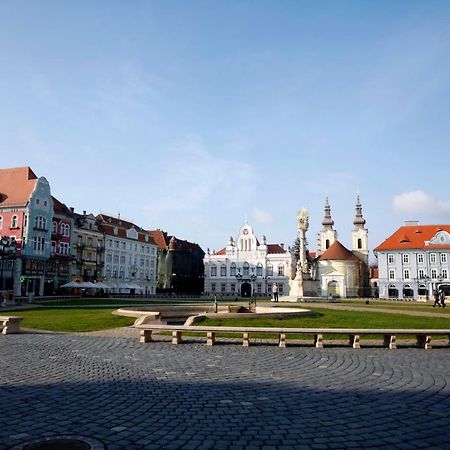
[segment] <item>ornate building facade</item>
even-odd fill
[[[289,295],[289,283],[292,273],[293,258],[290,252],[284,249],[284,244],[267,244],[264,235],[260,241],[256,236],[251,226],[246,223],[241,228],[236,238],[230,237],[227,246],[215,253],[207,252],[204,259],[205,273],[205,292],[212,294],[248,297],[261,295],[266,296],[271,294],[273,285],[277,284],[280,296]]]
[[[443,284],[449,286],[447,290],[450,290],[450,225],[420,225],[415,221],[408,221],[374,249],[378,262],[378,273],[379,297],[383,299],[412,299],[425,300],[432,297],[433,291]]]

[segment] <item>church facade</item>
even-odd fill
[[[355,209],[355,216],[353,221],[352,240],[352,250],[347,249],[338,239],[332,218],[330,205],[326,197],[324,212],[323,227],[319,234],[318,247],[315,261],[317,265],[317,277],[320,282],[319,296],[328,297],[356,297],[369,295],[369,277],[368,258],[369,254],[368,245],[368,233],[362,213],[362,207],[358,194]]]
[[[267,244],[264,235],[260,241],[255,234],[253,228],[246,222],[240,229],[236,239],[230,237],[227,246],[216,252],[212,253],[208,250],[204,258],[205,274],[205,292],[211,294],[248,297],[257,296],[271,296],[273,286],[276,282],[280,296],[289,295],[289,283],[293,270],[293,258],[291,252],[284,249],[284,244]]]

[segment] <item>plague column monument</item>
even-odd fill
[[[299,298],[306,296],[316,296],[319,285],[318,281],[313,279],[310,266],[307,259],[306,238],[306,233],[309,227],[309,218],[307,208],[302,208],[297,215],[297,224],[299,244],[299,252],[296,270],[295,278],[290,281],[290,295]]]

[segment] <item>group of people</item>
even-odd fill
[[[445,307],[445,293],[443,289],[439,290],[436,289],[434,292],[434,298],[435,300],[433,306],[434,307],[438,306],[439,307]]]

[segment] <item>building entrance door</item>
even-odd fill
[[[251,297],[251,287],[250,283],[246,282],[243,282],[241,286],[241,296],[244,297]]]
[[[328,284],[328,296],[337,297],[339,297],[339,285],[337,281],[330,281]]]

